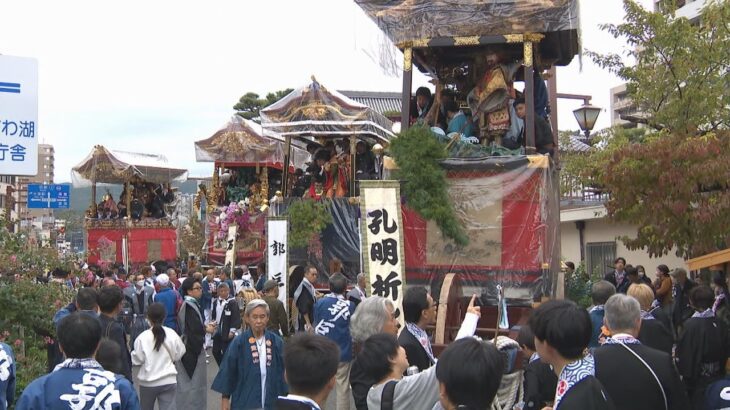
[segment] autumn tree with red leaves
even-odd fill
[[[604,132],[600,147],[587,155],[568,157],[564,168],[578,176],[583,184],[598,187],[611,195],[606,204],[608,216],[614,220],[638,226],[637,237],[621,237],[628,249],[644,249],[652,256],[662,256],[674,250],[680,257],[689,258],[730,246],[730,43],[730,2],[709,2],[701,14],[699,23],[673,17],[673,5],[665,3],[662,12],[647,11],[632,0],[624,0],[626,18],[622,24],[601,27],[615,37],[626,41],[628,47],[621,55],[589,53],[595,62],[627,81],[628,92],[639,112],[640,121],[648,125],[644,136],[630,135],[625,130],[615,129]]]

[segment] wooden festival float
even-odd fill
[[[525,0],[484,2],[479,0],[448,1],[412,0],[385,2],[374,0],[354,0],[403,53],[403,92],[402,129],[410,124],[413,67],[438,81],[439,87],[449,90],[460,107],[475,118],[481,144],[493,143],[492,155],[452,157],[443,162],[450,185],[449,190],[458,215],[464,223],[471,241],[466,249],[459,250],[449,243],[444,244],[436,227],[404,207],[403,218],[406,225],[406,276],[409,283],[427,283],[440,292],[439,319],[435,342],[445,344],[452,340],[468,296],[476,292],[485,306],[479,331],[482,336],[494,335],[498,315],[497,302],[500,284],[506,298],[509,321],[512,325],[524,323],[533,301],[562,296],[562,284],[559,280],[560,263],[558,170],[552,157],[535,154],[535,92],[545,90],[541,74],[555,66],[567,66],[580,51],[578,0]],[[514,81],[524,83],[523,95],[526,103],[524,155],[499,155],[501,120],[509,110],[509,99],[514,93]]]
[[[241,117],[235,114],[222,128],[206,139],[195,142],[196,162],[214,162],[212,182],[209,186],[201,184],[194,202],[196,208],[208,226],[207,264],[224,265],[228,244],[227,231],[229,226],[236,225],[235,256],[235,263],[242,265],[254,264],[263,260],[265,247],[265,216],[268,212],[269,200],[280,188],[284,173],[294,172],[295,167],[302,167],[308,156],[306,150],[297,143],[291,149],[289,160],[285,161],[286,151],[284,139],[270,132],[265,133],[259,124]]]
[[[91,203],[85,214],[84,226],[86,235],[89,263],[122,263],[128,268],[133,264],[141,264],[157,260],[174,261],[177,257],[177,233],[170,216],[174,214],[177,201],[175,189],[170,187],[171,182],[185,180],[188,170],[168,166],[165,156],[112,150],[97,144],[88,156],[72,169],[73,186],[78,187],[91,186]],[[110,185],[122,185],[123,189],[116,202],[109,189]],[[97,204],[97,192],[100,187],[107,187],[107,191]]]

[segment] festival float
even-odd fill
[[[291,165],[297,144],[311,152],[303,165],[283,166],[280,180],[268,184],[279,188],[264,222],[245,233],[266,242],[257,244],[267,262],[268,278],[279,281],[281,301],[286,302],[302,278],[294,267],[309,264],[318,267],[323,288],[327,275],[342,271],[354,284],[357,273],[365,272],[367,293],[393,299],[396,318],[402,322],[402,301],[406,284],[428,286],[439,306],[433,341],[436,354],[454,338],[469,298],[475,293],[483,310],[477,333],[496,342],[499,349],[520,350],[515,341],[498,335],[515,336],[517,325],[524,324],[533,304],[551,298],[562,298],[564,285],[560,273],[558,146],[556,134],[542,140],[549,111],[543,73],[555,66],[568,65],[579,51],[579,13],[577,0],[517,0],[510,2],[407,0],[399,1],[355,0],[403,54],[403,95],[400,131],[396,137],[392,122],[366,107],[319,83],[316,79],[260,111],[262,131],[283,140],[282,163]],[[212,187],[201,195],[235,216],[243,206],[266,206],[266,194],[255,204],[218,199],[227,186],[221,179],[217,158]],[[499,393],[500,408],[511,408],[521,384],[514,353]],[[412,95],[412,76],[414,67],[433,79],[436,86],[436,97],[424,107]],[[463,114],[469,126],[452,127],[451,121]],[[237,260],[235,251],[226,261],[240,266],[252,259]],[[221,225],[217,229],[222,240],[231,221]],[[228,251],[236,239],[228,235]]]
[[[326,275],[340,269],[353,283],[357,273],[366,272],[369,293],[392,298],[399,307],[405,284],[426,285],[440,302],[435,341],[441,347],[453,339],[468,298],[475,293],[484,309],[479,331],[482,336],[513,333],[511,324],[523,324],[534,301],[562,297],[563,285],[560,274],[558,169],[557,136],[553,135],[549,144],[537,145],[535,122],[545,120],[549,111],[543,73],[550,68],[569,64],[579,50],[578,4],[576,0],[518,0],[510,3],[470,0],[455,2],[416,0],[389,2],[359,0],[355,1],[403,53],[403,106],[400,135],[395,137],[389,120],[315,81],[295,91],[278,102],[261,110],[261,126],[284,140],[283,162],[289,162],[296,141],[313,150],[301,173],[284,168],[279,189],[283,197],[269,211],[270,216],[288,216],[288,228],[278,233],[272,247],[299,233],[298,220],[311,214],[292,216],[291,207],[304,202],[324,203],[330,216],[325,227],[306,244],[289,242],[286,258],[273,270],[273,254],[268,254],[270,278],[278,278],[294,265],[313,264]],[[430,109],[412,116],[412,72],[415,67],[436,81],[437,92]],[[441,97],[446,93],[473,125],[474,133],[439,129]],[[518,121],[514,100],[524,98],[524,117]],[[508,139],[521,136],[520,145],[509,147]],[[375,169],[361,164],[374,160]],[[212,189],[222,188],[219,178]],[[287,286],[296,287],[295,278]]]
[[[172,220],[177,204],[176,190],[170,186],[172,182],[185,180],[188,170],[170,167],[165,156],[159,155],[111,150],[97,144],[88,156],[71,170],[74,188],[91,186],[91,202],[85,213],[84,227],[86,236],[89,264],[123,263],[127,268],[134,264],[143,264],[156,260],[173,261],[177,258],[177,232]],[[116,202],[108,187],[121,184],[123,188]],[[101,201],[97,202],[97,189],[106,187],[107,191],[102,196]]]
[[[214,166],[211,187],[201,184],[193,204],[208,226],[208,236],[206,262],[213,265],[224,265],[227,251],[234,251],[236,263],[241,265],[254,264],[262,260],[265,247],[264,225],[269,206],[270,195],[279,190],[285,173],[294,173],[295,168],[303,166],[308,156],[306,150],[297,144],[291,147],[289,160],[285,159],[286,148],[284,139],[272,133],[265,133],[259,124],[235,115],[209,138],[195,142],[196,162],[212,162]],[[229,239],[230,228],[236,230]]]
[[[457,235],[444,239],[444,227],[433,220],[427,220],[412,209],[406,196],[404,206],[406,277],[407,282],[430,284],[434,295],[439,295],[439,319],[435,337],[437,345],[451,341],[468,296],[475,292],[484,306],[479,334],[509,333],[508,317],[510,323],[523,323],[532,303],[547,298],[561,298],[563,286],[560,276],[559,205],[557,154],[540,155],[536,142],[537,116],[547,117],[547,93],[542,73],[553,67],[568,65],[580,49],[578,0],[517,0],[509,2],[408,0],[392,2],[355,0],[361,8],[403,54],[403,92],[402,129],[407,129],[412,122],[412,77],[414,67],[437,82],[436,103],[447,94],[471,121],[476,131],[472,136],[455,133],[434,132],[433,136],[444,143],[448,157],[438,162],[446,174],[449,198],[467,240]],[[524,99],[523,140],[520,147],[509,147],[507,143],[514,125],[516,113],[512,102],[517,96],[515,83],[524,83],[521,95]],[[426,126],[437,125],[438,112],[422,119]],[[553,135],[553,150],[557,150],[557,136]],[[400,174],[407,181],[409,175]]]

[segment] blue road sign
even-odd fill
[[[42,184],[28,184],[28,208],[44,208],[59,209],[61,208],[68,209],[70,205],[70,185]]]

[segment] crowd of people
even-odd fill
[[[321,146],[311,142],[307,147],[310,157],[304,169],[297,169],[294,174],[292,190],[292,196],[318,199],[323,197],[327,198],[344,197],[350,196],[350,182],[354,176],[354,181],[367,180],[377,180],[386,179],[384,164],[384,147],[378,143],[371,145],[361,139],[355,144],[354,163],[354,170],[353,172],[350,142],[347,138],[335,141],[330,140]]]
[[[533,309],[527,322],[519,327],[516,341],[480,340],[475,334],[482,311],[472,296],[456,338],[438,355],[428,334],[435,322],[438,303],[425,287],[408,286],[402,302],[403,327],[398,322],[396,306],[388,298],[366,296],[363,274],[352,287],[340,272],[328,275],[329,291],[322,295],[315,287],[320,272],[311,266],[292,269],[292,277],[301,276],[289,296],[295,320],[289,320],[276,281],[267,280],[263,263],[253,273],[237,266],[231,278],[223,269],[181,271],[144,266],[130,276],[112,275],[89,282],[80,282],[74,301],[55,313],[57,342],[49,346],[49,373],[30,383],[15,402],[14,392],[16,365],[12,347],[0,343],[0,409],[14,403],[16,408],[207,409],[209,389],[221,394],[221,409],[323,409],[332,392],[338,409],[427,409],[489,409],[498,401],[513,403],[516,409],[715,409],[730,406],[730,379],[724,377],[728,357],[727,288],[724,276],[716,271],[709,286],[691,281],[686,271],[659,265],[653,282],[642,267],[632,267],[619,257],[612,272],[591,286],[593,306],[586,310],[569,301],[549,300]],[[521,395],[507,389],[519,367]],[[207,373],[211,354],[219,367],[210,386]],[[517,365],[516,351],[521,351],[525,364]]]
[[[146,182],[138,179],[133,179],[129,185],[130,192],[129,205],[129,209],[127,203],[127,188],[125,187],[120,194],[118,202],[115,202],[111,193],[107,190],[98,204],[89,208],[86,213],[87,217],[93,219],[113,219],[130,217],[134,220],[140,220],[146,217],[158,219],[166,216],[165,205],[174,202],[175,198],[175,188],[172,188],[169,183],[164,185]]]

